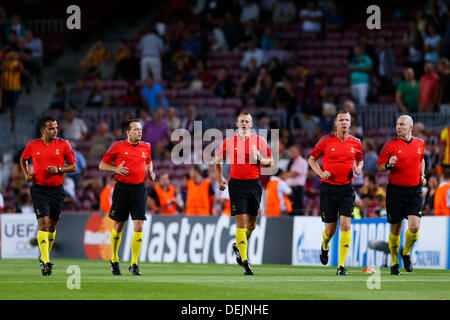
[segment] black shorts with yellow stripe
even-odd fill
[[[130,184],[117,181],[115,185],[112,197],[112,203],[109,217],[113,220],[119,222],[127,221],[129,216],[131,215],[132,220],[146,220],[145,214],[146,210],[147,192],[144,183],[136,184]]]
[[[409,187],[394,185],[396,184],[388,183],[386,190],[386,210],[388,218],[388,223],[395,224],[400,222],[404,219],[407,219],[409,215],[421,217],[424,205],[424,203],[421,186],[420,185],[416,186]]]
[[[248,214],[252,216],[258,216],[259,210],[262,194],[262,187],[259,179],[249,179],[247,180],[230,178],[228,184],[230,200],[231,211],[231,215],[233,216],[241,214]]]

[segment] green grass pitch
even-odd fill
[[[237,265],[140,263],[142,276],[133,276],[128,273],[128,263],[121,262],[122,276],[113,276],[110,271],[108,262],[70,259],[54,259],[55,266],[51,277],[41,277],[38,260],[12,259],[0,260],[0,300],[28,299],[35,300],[43,299],[86,300],[132,299],[165,300],[298,300],[311,299],[315,300],[330,299],[420,299],[435,300],[450,299],[450,270],[435,270],[415,269],[411,274],[403,271],[401,276],[391,276],[388,269],[382,267],[380,277],[380,289],[368,289],[367,282],[370,275],[362,272],[362,268],[348,268],[350,275],[346,277],[336,277],[336,267],[305,267],[282,265],[254,265],[254,277],[243,276],[242,268]],[[71,264],[80,267],[80,289],[68,289],[67,282],[69,275],[66,271]]]

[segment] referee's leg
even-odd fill
[[[236,214],[236,242],[242,261],[248,260],[247,259],[247,249],[248,241],[247,232],[247,228],[249,221],[249,214]]]
[[[38,218],[38,236],[37,234],[38,245],[41,253],[40,260],[45,264],[49,262],[49,238],[48,233],[50,224],[50,220],[49,216],[44,216],[40,218]]]

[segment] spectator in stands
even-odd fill
[[[425,62],[424,67],[424,73],[419,81],[419,112],[429,112],[434,111],[438,101],[439,87],[439,79],[438,75],[434,71],[433,66],[431,62]]]
[[[443,113],[450,113],[450,64],[448,58],[441,58],[438,63],[439,83],[439,90],[438,101],[437,103],[439,107],[439,111]]]
[[[87,156],[87,160],[100,160],[111,144],[113,142],[114,138],[110,132],[107,124],[103,122],[98,124],[96,133],[91,137],[89,145],[89,150]]]
[[[86,160],[83,154],[76,150],[76,144],[73,140],[69,140],[69,142],[71,146],[74,153],[77,165],[76,166],[76,171],[68,173],[65,174],[72,179],[74,183],[75,187],[76,190],[80,190],[81,186],[83,172],[87,165]]]
[[[322,115],[323,102],[326,98],[325,78],[325,74],[322,72],[320,72],[315,75],[314,79],[306,89],[305,98],[305,103],[302,109],[302,112],[310,114],[320,118]]]
[[[165,108],[169,106],[168,102],[164,95],[163,88],[160,84],[156,82],[155,78],[151,75],[148,75],[143,85],[141,93],[143,104],[149,108],[149,110],[154,110],[161,107]]]
[[[59,109],[60,111],[64,111],[66,107],[67,103],[66,90],[64,83],[62,81],[58,80],[56,83],[56,91],[52,97],[50,101],[49,109]]]
[[[27,29],[25,32],[26,47],[31,50],[31,59],[30,63],[31,69],[31,74],[32,78],[36,78],[37,84],[40,85],[42,84],[42,74],[43,52],[43,45],[41,39],[33,36],[33,32],[31,30]]]
[[[308,113],[304,113],[302,112],[300,119],[300,127],[306,130],[307,134],[308,137],[311,138],[318,137],[320,133],[320,129],[319,125],[320,121],[319,118],[316,117]]]
[[[123,96],[122,101],[122,106],[130,107],[135,106],[141,106],[142,104],[142,98],[135,86],[131,83],[129,83],[127,87],[127,91],[125,95]]]
[[[438,187],[438,180],[436,176],[431,176],[426,180],[428,181],[424,199],[424,210],[423,214],[426,215],[434,215],[434,210],[435,194]]]
[[[333,0],[329,2],[329,9],[325,11],[323,19],[324,24],[324,28],[326,32],[331,32],[340,31],[342,27],[343,22],[343,18],[341,14],[337,11],[337,7],[336,2]]]
[[[283,68],[281,67],[279,59],[276,57],[274,57],[270,59],[267,64],[267,71],[271,76],[273,81],[277,83],[278,82],[282,81],[284,74],[285,73]]]
[[[24,37],[20,37],[17,41],[17,50],[19,54],[19,58],[25,68],[22,72],[21,77],[22,86],[24,87],[27,94],[31,94],[32,76],[32,72],[34,67],[32,62],[31,51],[26,45],[26,41]]]
[[[25,25],[21,23],[21,17],[17,14],[13,14],[11,18],[11,23],[7,26],[5,30],[5,35],[7,39],[11,31],[15,31],[17,36],[20,37],[24,36],[26,28]]]
[[[28,191],[27,188],[23,188],[23,190],[21,191],[17,197],[16,202],[16,212],[24,214],[34,214],[34,210],[33,208],[31,196]]]
[[[256,134],[260,135],[264,135],[262,131],[260,132],[259,130],[268,130],[270,129],[269,124],[270,120],[268,116],[265,112],[263,112],[256,115],[255,120],[256,120],[253,125],[252,130],[254,130]]]
[[[83,196],[85,202],[89,204],[89,207],[83,208],[86,210],[100,210],[100,194],[103,188],[103,183],[101,177],[92,177],[84,180],[81,187]]]
[[[419,104],[419,82],[414,79],[414,72],[412,68],[406,68],[404,72],[404,80],[400,82],[397,88],[396,93],[395,99],[400,108],[402,112],[406,113],[411,112],[417,112]]]
[[[253,40],[254,44],[260,43],[260,39],[261,39],[259,30],[253,20],[249,20],[244,26],[244,30],[241,36],[240,37],[241,41],[239,45],[240,50],[245,50],[245,49],[248,45],[248,40]]]
[[[281,0],[276,3],[273,11],[272,20],[275,23],[288,23],[292,22],[296,15],[296,7],[295,5],[292,1],[288,0]]]
[[[88,91],[84,88],[84,81],[82,80],[77,80],[76,84],[72,87],[67,95],[67,102],[69,107],[74,109],[81,110],[85,108],[87,104],[89,96],[89,95]]]
[[[225,37],[230,49],[234,49],[238,46],[240,42],[240,38],[243,32],[243,30],[242,26],[236,16],[230,12],[226,12],[224,22],[222,26],[222,30],[225,36]]]
[[[309,86],[314,79],[313,75],[309,71],[303,64],[299,62],[295,66],[294,82],[294,86],[296,93],[296,97],[297,109],[301,109],[305,103],[306,97],[306,91]]]
[[[427,32],[424,38],[424,54],[425,52],[424,58],[425,62],[431,62],[435,67],[440,57],[441,41],[441,36],[437,32],[436,27],[433,23],[428,23],[426,28]]]
[[[354,101],[349,100],[345,100],[343,104],[343,109],[347,110],[351,115],[355,113],[355,106],[353,102]]]
[[[386,217],[387,213],[386,208],[386,198],[384,194],[382,193],[377,193],[374,197],[375,208],[373,212],[373,216],[377,218],[381,218]]]
[[[63,188],[65,192],[65,195],[64,204],[69,203],[77,203],[76,188],[76,187],[75,183],[73,179],[67,175],[64,175],[63,182]]]
[[[14,191],[14,198],[15,196],[16,198],[19,193],[22,186],[27,184],[26,180],[20,165],[20,159],[21,155],[23,152],[24,148],[23,147],[20,151],[15,154],[13,161],[12,171],[11,178],[12,182],[11,185]]]
[[[59,129],[62,130],[62,135],[65,139],[75,141],[84,140],[89,130],[83,119],[76,117],[76,112],[72,109],[67,109],[64,113],[64,119],[60,122]]]
[[[250,98],[251,96],[251,91],[255,84],[256,79],[251,75],[248,69],[243,69],[241,72],[240,78],[237,84],[235,95],[240,98],[241,98],[242,102],[244,106]]]
[[[371,77],[372,70],[373,66],[373,61],[369,56],[365,54],[361,46],[360,45],[356,45],[353,50],[354,50],[354,58],[350,62],[349,68],[350,74],[350,79],[352,95],[355,100],[360,107],[366,107],[368,103],[368,97],[370,89]]]
[[[183,208],[179,206],[177,200],[177,194],[175,186],[170,184],[169,176],[168,173],[162,173],[159,177],[157,185],[153,188],[149,194],[151,211],[156,214],[163,215],[176,215],[177,211],[181,212]]]
[[[405,66],[413,69],[418,78],[422,75],[423,69],[423,38],[418,28],[416,21],[412,20],[408,24],[408,32],[404,34],[403,41],[403,55],[406,59]]]
[[[150,111],[146,108],[145,107],[141,107],[139,110],[138,114],[139,118],[140,121],[142,126],[148,121],[152,120],[151,119]],[[126,121],[122,121],[122,124],[126,125]]]
[[[149,142],[152,148],[152,159],[157,159],[158,150],[163,150],[167,145],[169,141],[171,132],[167,124],[164,119],[164,110],[160,108],[155,111],[152,119],[146,122],[143,127],[142,133],[143,141]]]
[[[303,158],[302,153],[302,149],[299,144],[295,144],[289,148],[291,161],[290,161],[288,166],[287,171],[283,176],[288,186],[292,188],[293,210],[292,215],[304,215],[303,206],[304,190],[306,182],[308,169],[309,167],[307,161]]]
[[[329,134],[333,131],[334,121],[336,114],[336,108],[334,104],[330,103],[324,103],[323,106],[322,115],[320,118],[320,128],[322,132],[323,135]]]
[[[6,39],[6,48],[10,50],[17,50],[17,43],[18,37],[16,31],[12,30],[13,31],[10,31]]]
[[[220,52],[228,52],[229,50],[229,46],[225,37],[224,33],[221,28],[217,27],[214,27],[211,32],[210,34],[211,40],[210,49],[211,51]]]
[[[105,214],[109,214],[112,204],[112,196],[116,182],[115,178],[114,180],[114,175],[107,175],[105,178],[105,182],[104,187],[100,193],[99,198],[99,204],[101,211]]]
[[[192,35],[191,31],[187,29],[184,29],[182,39],[180,43],[180,46],[183,51],[187,53],[190,58],[194,59],[198,58],[201,54],[201,45],[199,39],[198,39]]]
[[[89,96],[87,104],[90,107],[106,107],[110,106],[110,97],[109,95],[104,89],[102,80],[98,79],[95,80],[95,81],[93,90]]]
[[[273,59],[277,59],[279,61],[284,64],[287,64],[289,61],[293,56],[292,52],[289,51],[285,49],[282,41],[283,40],[278,37],[274,39],[274,48],[266,51],[264,53],[263,63],[267,63],[267,61],[269,61]]]
[[[176,109],[172,107],[171,107],[167,109],[166,115],[164,119],[168,126],[171,132],[172,131],[179,128],[180,128],[181,123],[181,119],[176,115]]]
[[[217,78],[213,86],[212,87],[213,92],[216,97],[226,98],[234,96],[234,86],[233,82],[226,69],[227,68],[221,67],[218,72]]]
[[[438,138],[435,136],[431,136],[426,142],[424,154],[425,164],[425,172],[429,173],[430,174],[437,174],[437,167],[439,164],[439,149]]]
[[[377,173],[378,169],[377,161],[378,157],[375,144],[371,138],[366,138],[362,140],[363,156],[363,162],[364,160],[363,171],[364,175],[373,175]]]
[[[256,22],[258,22],[259,21],[260,9],[258,5],[252,0],[244,0],[244,5],[243,3],[242,11],[240,17],[240,22],[242,23],[246,23],[252,20]]]
[[[372,61],[373,69],[377,70],[378,61],[378,57],[375,49],[372,45],[368,43],[368,38],[366,34],[361,32],[358,36],[356,45],[361,47],[362,53],[368,56],[369,56]],[[355,48],[351,48],[349,54],[349,61],[352,61],[353,59],[356,55],[354,49]]]
[[[115,53],[114,52],[115,68],[115,72],[120,79],[129,79],[131,74],[129,69],[131,68],[131,54],[130,50],[127,46],[126,40],[124,39],[119,39],[117,43],[117,49]]]
[[[116,68],[115,56],[113,52],[107,52],[104,58],[99,64],[96,71],[96,76],[101,79],[108,79],[108,80],[116,78],[115,72]]]
[[[445,24],[445,29],[442,41],[441,56],[444,57],[450,57],[450,10],[448,10],[447,15],[447,20]]]
[[[182,119],[180,128],[188,130],[191,133],[193,133],[194,129],[194,121],[198,120],[196,111],[196,107],[193,105],[189,105],[186,110],[186,116]]]
[[[366,194],[372,196],[370,197],[374,197],[377,193],[381,193],[385,194],[384,190],[381,186],[377,186],[375,175],[371,175],[369,174],[364,176],[364,183],[360,190],[360,195]]]
[[[162,66],[161,57],[164,53],[164,45],[162,39],[156,34],[154,30],[152,30],[143,37],[142,37],[137,47],[141,57],[141,63],[140,61],[141,71],[141,82],[147,79],[149,75],[149,71],[151,71],[151,74],[156,82],[162,81]]]
[[[18,52],[13,50],[11,50],[6,52],[6,57],[2,63],[1,68],[2,73],[1,76],[2,92],[1,99],[2,97],[2,102],[0,106],[2,110],[6,110],[10,109],[11,132],[15,130],[15,109],[17,108],[21,91],[21,83],[20,78],[24,68],[23,64],[20,62]]]
[[[205,65],[203,61],[204,60],[198,59],[196,63],[196,72],[198,76],[199,81],[200,80],[202,84],[201,88],[204,89],[209,89],[214,83],[214,77],[209,71],[205,69]]]
[[[306,5],[305,9],[300,10],[299,15],[300,23],[302,24],[301,29],[304,32],[309,32],[320,33],[322,29],[322,22],[323,14],[316,6],[316,2],[309,0]]]
[[[169,83],[172,89],[183,89],[188,88],[189,85],[191,80],[192,80],[192,76],[182,59],[181,59],[177,61],[176,68],[177,69],[172,72],[172,76]]]
[[[379,94],[384,95],[393,95],[394,89],[392,82],[392,78],[395,72],[396,66],[395,55],[391,47],[389,38],[385,36],[379,39],[378,64],[378,74],[380,83],[379,90]]]
[[[435,194],[434,209],[434,216],[450,216],[450,168],[446,168],[443,172],[443,182],[442,180],[437,189]]]
[[[106,54],[106,49],[102,40],[97,40],[92,46],[85,57],[84,58],[81,63],[81,66],[84,72],[87,73],[95,72],[100,64],[105,58]]]
[[[260,73],[257,79],[255,87],[251,90],[255,98],[255,102],[257,106],[269,106],[273,103],[272,96],[272,92],[274,88],[274,83],[273,85],[272,77],[268,73],[266,68],[261,68]]]
[[[273,33],[272,28],[268,27],[266,29],[265,27],[264,33],[261,39],[261,49],[265,51],[270,50],[274,48],[274,40],[276,36],[280,36],[278,34],[276,35]]]
[[[196,215],[197,216],[207,216],[212,214],[212,210],[215,206],[216,199],[214,191],[210,183],[209,179],[203,177],[203,173],[201,167],[197,165],[193,165],[190,169],[189,174],[189,179],[187,183],[187,196],[186,201],[185,214],[188,216]]]
[[[255,44],[255,40],[251,39],[247,41],[247,49],[244,53],[243,57],[240,64],[241,68],[246,68],[250,70],[251,66],[250,62],[252,58],[255,58],[257,67],[261,66],[263,62],[264,53],[261,49],[256,47]]]
[[[270,176],[269,180],[266,186],[266,197],[265,215],[269,217],[280,217],[278,216],[289,214],[289,215],[293,214],[293,210],[292,203],[289,197],[293,196],[291,187],[284,181],[283,176],[284,172],[280,168],[275,175]]]
[[[284,75],[281,81],[277,82],[277,83],[273,90],[273,105],[276,109],[281,110],[286,110],[289,117],[296,113],[296,95],[292,83],[292,78],[288,75]]]

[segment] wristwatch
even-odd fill
[[[62,173],[62,168],[61,167],[57,167],[58,171],[58,173]]]

